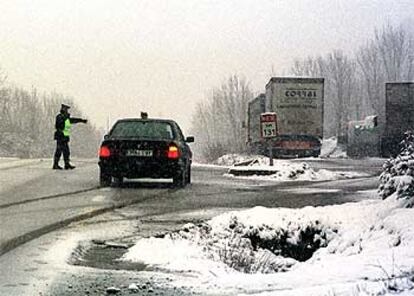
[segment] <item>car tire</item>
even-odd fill
[[[114,183],[116,187],[122,187],[123,183],[123,181],[124,181],[122,176],[117,176],[115,177],[114,178]]]
[[[107,187],[111,185],[112,177],[108,174],[101,170],[100,173],[100,186],[103,187]]]
[[[187,169],[187,175],[186,173],[187,179],[187,184],[191,184],[191,165],[189,165]]]
[[[174,187],[182,188],[185,187],[187,181],[186,170],[182,169],[180,169],[174,174],[173,179],[173,183]]]

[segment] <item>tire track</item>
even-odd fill
[[[29,199],[24,200],[0,205],[0,209],[6,208],[18,205],[26,204],[30,203],[44,200],[51,199],[68,196],[78,194],[85,193],[100,189],[102,187],[96,186],[93,187],[84,189],[70,192],[61,193],[53,195],[51,195]]]
[[[39,163],[42,163],[43,161],[44,160],[35,159],[37,160],[33,160],[21,162],[17,160],[15,161],[11,161],[7,163],[0,164],[0,170],[3,171],[11,170],[13,169],[25,167],[29,167]],[[16,164],[13,164],[14,163]]]
[[[144,202],[150,199],[159,198],[163,198],[180,189],[168,189],[166,192],[156,193],[137,200],[128,200],[97,208],[86,213],[76,215],[44,226],[1,243],[0,246],[0,256],[1,256],[23,244],[48,233],[62,228],[74,222],[78,222],[84,220],[112,211]],[[81,191],[76,193],[74,192],[68,193],[72,195],[85,193],[100,189],[100,188],[95,188]],[[56,196],[49,196],[38,199],[36,201],[60,197],[69,195],[67,194],[60,194]],[[33,199],[25,202],[28,203],[33,202]]]

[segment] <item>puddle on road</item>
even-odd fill
[[[70,265],[89,267],[101,269],[116,270],[127,270],[142,271],[146,269],[147,265],[142,263],[120,261],[119,259],[127,252],[129,246],[120,244],[110,243],[99,241],[90,241],[86,242],[81,242],[72,253],[68,261]]]

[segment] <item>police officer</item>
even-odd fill
[[[71,117],[68,110],[69,110],[70,106],[62,103],[60,113],[56,117],[55,126],[56,130],[54,134],[54,138],[56,141],[56,149],[54,157],[53,169],[62,170],[62,167],[59,166],[59,161],[62,154],[64,159],[64,169],[74,169],[75,167],[70,164],[70,151],[69,147],[70,133],[71,125],[80,122],[87,123],[87,119],[75,118]]]

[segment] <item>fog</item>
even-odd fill
[[[392,24],[409,23],[414,10],[414,1],[371,1],[354,0],[334,1],[330,0],[258,1],[239,0],[235,1],[132,0],[114,1],[92,0],[67,1],[59,0],[28,1],[0,0],[0,69],[8,75],[7,82],[27,88],[35,87],[44,92],[56,91],[73,97],[84,113],[98,126],[104,127],[117,118],[137,116],[141,110],[147,110],[152,117],[166,117],[176,119],[185,130],[189,129],[196,102],[204,99],[232,73],[245,77],[254,91],[261,92],[272,74],[283,75],[294,59],[326,53],[337,48],[347,52],[353,51],[373,34],[374,30],[388,22]]]

